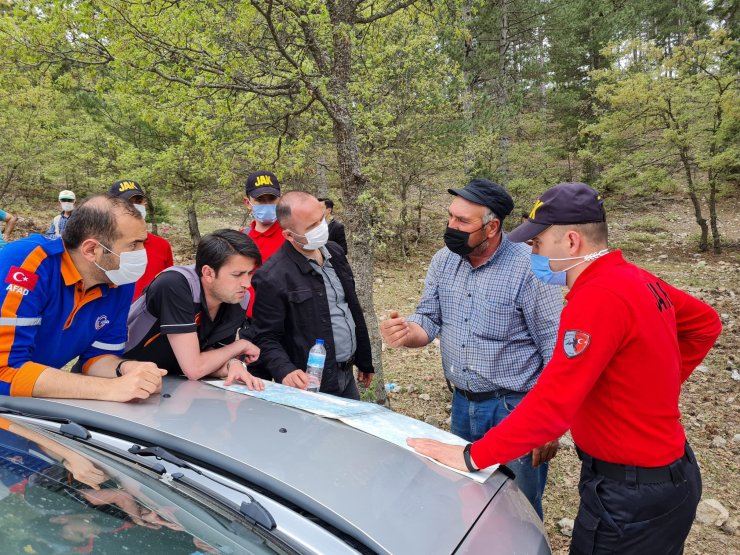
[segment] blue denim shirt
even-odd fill
[[[431,340],[440,335],[444,375],[455,387],[476,392],[487,392],[503,388],[523,392],[530,391],[553,352],[563,303],[561,291],[558,287],[546,285],[535,278],[530,269],[530,250],[527,245],[509,242],[504,234],[501,243],[491,258],[481,266],[473,268],[468,259],[453,253],[445,247],[436,253],[429,266],[423,294],[415,313],[407,319],[421,326]]]

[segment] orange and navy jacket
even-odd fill
[[[33,235],[8,244],[0,253],[0,277],[3,281],[0,291],[0,395],[31,396],[37,378],[47,367],[60,368],[78,356],[84,373],[97,358],[108,355],[121,355],[127,338],[126,321],[134,290],[134,284],[118,287],[98,285],[87,290],[61,239],[52,240],[40,235]]]

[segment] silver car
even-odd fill
[[[550,549],[542,523],[503,467],[482,484],[379,438],[330,419],[194,381],[166,377],[161,396],[134,403],[0,397],[0,521],[0,542],[4,553],[223,553],[310,553],[327,554],[360,553],[420,554],[478,553],[493,554],[548,554]]]

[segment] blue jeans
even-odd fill
[[[500,423],[508,416],[524,397],[525,393],[510,392],[496,398],[478,402],[470,401],[457,392],[453,395],[451,417],[451,432],[456,435],[470,442],[476,441],[484,436],[486,432]],[[549,466],[545,463],[536,468],[532,467],[532,454],[528,454],[505,464],[516,474],[515,482],[530,502],[541,519],[543,519],[542,500]]]

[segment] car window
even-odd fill
[[[0,522],[0,543],[3,553],[25,553],[32,554],[78,553],[133,554],[137,553],[200,554],[241,553],[250,554],[285,553],[288,549],[264,531],[248,523],[213,499],[181,484],[173,484],[171,479],[132,464],[125,459],[74,442],[33,426],[0,418]]]

